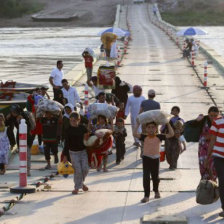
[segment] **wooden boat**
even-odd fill
[[[0,113],[2,113],[6,116],[8,113],[9,115],[11,105],[16,104],[20,105],[20,107],[24,109],[26,106],[27,98],[29,94],[30,93],[34,92],[32,91],[39,87],[44,87],[48,90],[48,86],[42,85],[33,84],[21,83],[10,80],[5,82],[1,81],[0,84]]]
[[[30,93],[34,90],[39,87],[46,87],[44,88],[48,89],[48,86],[44,85],[34,84],[22,83],[11,80],[5,81],[0,80],[0,93],[2,92],[6,93],[5,92],[9,93],[22,92]]]

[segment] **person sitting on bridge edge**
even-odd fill
[[[168,129],[168,133],[166,134],[157,134],[158,132],[158,126],[155,122],[151,122],[146,124],[146,133],[148,134],[141,134],[137,132],[140,124],[138,122],[134,131],[134,137],[139,138],[142,142],[143,140],[143,154],[142,158],[143,164],[143,180],[144,194],[144,198],[140,202],[145,203],[149,201],[150,191],[150,175],[151,175],[153,183],[153,190],[155,193],[155,197],[156,199],[161,197],[159,191],[159,181],[160,183],[159,176],[160,155],[160,151],[161,141],[174,136],[174,132],[170,124],[168,123],[167,125]]]

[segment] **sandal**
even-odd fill
[[[73,195],[77,195],[79,191],[78,189],[74,189],[72,192]]]
[[[155,197],[153,198],[157,199],[161,198],[160,192],[155,192]]]
[[[82,190],[86,192],[87,191],[89,190],[87,186],[83,184]]]
[[[141,203],[144,203],[149,202],[149,197],[144,197],[141,201]]]

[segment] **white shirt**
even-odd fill
[[[94,85],[93,84],[93,88],[95,95],[96,98],[100,92],[105,92],[105,90],[104,89],[100,89]]]
[[[53,79],[53,84],[56,86],[62,86],[61,80],[62,81],[64,75],[62,70],[57,69],[59,68],[54,68],[51,73],[50,77],[54,78]]]
[[[77,91],[75,87],[69,87],[69,89],[67,90],[64,88],[62,88],[62,90],[64,98],[65,98],[69,101],[67,102],[71,104],[75,107],[76,107],[76,103],[79,103],[80,102],[80,98]]]
[[[145,98],[144,96],[136,97],[133,95],[129,97],[128,98],[125,110],[125,116],[129,116],[128,115],[130,111],[132,117],[136,117],[139,113],[140,109],[140,106],[143,100],[144,102]]]

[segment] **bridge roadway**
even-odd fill
[[[140,218],[147,214],[152,218],[162,215],[185,215],[188,219],[188,223],[196,224],[205,223],[222,223],[217,215],[220,207],[220,202],[206,206],[202,206],[195,203],[195,190],[200,179],[198,167],[197,150],[197,144],[187,144],[187,151],[182,154],[178,162],[178,170],[169,172],[167,162],[161,163],[161,167],[160,178],[161,176],[160,189],[162,198],[158,200],[153,199],[153,194],[151,195],[150,202],[146,204],[141,204],[139,200],[143,197],[142,180],[142,168],[141,161],[138,150],[132,146],[133,140],[131,134],[130,121],[128,118],[127,123],[128,136],[126,142],[127,153],[124,161],[119,165],[115,165],[115,151],[109,158],[109,173],[99,173],[94,170],[91,170],[85,182],[91,190],[87,193],[82,193],[76,196],[70,194],[73,187],[72,176],[66,179],[62,177],[58,177],[49,182],[51,186],[51,191],[42,191],[27,196],[19,203],[10,210],[10,215],[1,217],[0,223],[9,224],[37,224],[41,223],[58,224],[114,224],[116,223],[129,224],[139,223]],[[143,95],[147,97],[147,91],[152,88],[157,92],[156,100],[161,103],[162,109],[169,112],[172,106],[177,105],[181,107],[181,116],[186,120],[193,119],[200,113],[206,114],[207,110],[213,103],[205,91],[201,88],[201,84],[186,60],[181,58],[181,52],[168,38],[164,33],[152,24],[149,19],[149,12],[145,4],[139,5],[129,5],[128,12],[128,19],[132,35],[132,40],[129,45],[128,53],[123,61],[123,65],[119,70],[120,78],[134,85],[137,84],[142,86],[143,90]],[[43,175],[44,171],[33,170],[34,175]],[[84,78],[79,82],[84,82]]]

